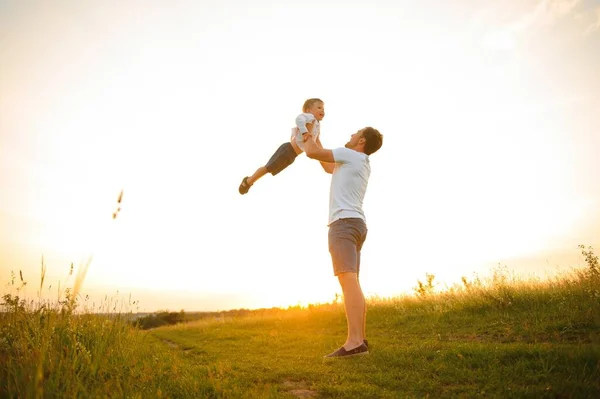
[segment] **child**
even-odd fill
[[[311,133],[315,141],[320,142],[318,138],[320,131],[320,122],[323,118],[325,114],[323,101],[317,98],[313,98],[305,101],[302,109],[303,113],[296,118],[296,127],[292,129],[292,135],[290,141],[283,144],[276,150],[265,166],[259,167],[252,176],[245,176],[239,187],[239,193],[243,195],[247,193],[252,185],[259,179],[267,173],[271,173],[274,176],[293,163],[296,157],[304,151],[304,145],[302,135],[308,132],[307,125],[312,126]]]

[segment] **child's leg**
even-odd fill
[[[269,160],[265,166],[266,173],[270,173],[275,176],[292,164],[297,156],[292,144],[290,142],[286,142],[280,146],[277,150]]]
[[[274,176],[291,164],[297,155],[295,152],[291,143],[287,142],[281,145],[274,153],[266,164],[258,168],[253,175],[248,177],[246,181],[250,185],[252,185],[267,173],[272,173]]]
[[[261,166],[255,171],[253,175],[249,176],[246,181],[249,185],[253,185],[256,181],[262,177],[267,173],[267,169],[265,166]]]
[[[289,141],[280,146],[269,160],[266,165],[259,167],[252,176],[244,177],[239,187],[239,191],[242,195],[247,193],[253,184],[267,173],[270,173],[274,176],[291,164],[297,156],[297,154]]]

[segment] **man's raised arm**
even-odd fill
[[[322,146],[317,145],[310,133],[303,134],[303,136],[305,151],[306,155],[310,158],[315,159],[321,162],[329,163],[333,164],[335,161],[333,154],[331,150],[322,148]]]
[[[335,166],[335,164],[333,163],[331,163],[320,161],[320,163],[326,173],[332,174],[334,170]],[[320,136],[317,136],[316,141],[317,146],[323,149],[323,147],[320,140]]]

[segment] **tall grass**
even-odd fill
[[[164,392],[179,393],[179,384],[185,381],[198,392],[210,395],[212,391],[211,385],[196,380],[190,375],[188,380],[178,373],[174,375],[180,364],[162,343],[136,329],[131,322],[133,312],[122,313],[123,304],[110,299],[91,309],[85,304],[78,303],[81,298],[78,292],[90,262],[81,266],[72,288],[65,289],[56,301],[40,299],[26,300],[19,296],[27,283],[20,272],[18,279],[13,275],[9,284],[10,292],[4,295],[0,308],[0,397],[38,398],[45,397],[159,397]],[[41,281],[46,270],[43,265]],[[137,303],[131,302],[130,308]]]
[[[281,370],[288,370],[302,380],[314,379],[315,390],[330,396],[342,396],[346,393],[366,397],[377,390],[404,389],[395,382],[394,377],[379,376],[381,382],[371,381],[367,391],[361,391],[361,382],[374,378],[370,371],[355,376],[356,382],[349,391],[336,391],[324,378],[340,378],[326,374],[335,372],[325,368],[321,374],[313,372],[314,360],[293,354],[314,351],[314,345],[331,345],[333,337],[343,333],[345,324],[342,305],[336,302],[284,309],[263,309],[246,312],[241,317],[228,317],[226,312],[199,322],[144,332],[131,323],[132,311],[124,312],[109,300],[97,308],[88,308],[79,291],[89,264],[89,260],[78,269],[73,287],[65,289],[54,302],[38,297],[32,300],[21,297],[27,283],[22,274],[12,274],[8,289],[0,305],[0,397],[40,398],[45,397],[237,397],[253,394],[260,397],[283,397],[289,380],[281,376]],[[440,343],[461,357],[478,355],[485,362],[489,354],[478,347],[465,347],[466,343],[561,344],[590,349],[583,355],[562,363],[557,360],[561,352],[552,352],[553,359],[543,357],[545,352],[536,355],[547,364],[546,374],[540,377],[538,368],[529,378],[526,367],[522,378],[536,382],[571,376],[560,389],[567,393],[576,383],[583,393],[597,392],[600,388],[592,384],[593,376],[600,376],[600,274],[598,259],[591,248],[580,247],[587,266],[545,281],[518,278],[499,268],[487,279],[463,279],[462,284],[437,292],[431,274],[415,290],[415,295],[391,298],[373,298],[369,301],[368,330],[376,348],[388,348],[381,359],[381,367],[409,362],[406,346],[418,343],[420,350],[428,353]],[[424,386],[425,392],[437,392],[430,379],[411,381],[412,386]],[[259,343],[259,351],[241,358],[237,355],[252,343]],[[45,266],[42,260],[39,293],[44,286]],[[290,358],[289,365],[275,359],[283,353]],[[270,359],[270,352],[275,362],[261,368],[255,366]],[[464,392],[475,382],[466,374]],[[420,367],[429,367],[429,355],[425,355]],[[326,342],[318,343],[315,337],[321,337],[327,329]],[[452,363],[439,363],[436,367],[460,367]],[[496,346],[493,359],[503,358]],[[207,342],[216,352],[208,356]]]
[[[162,344],[152,337],[137,330],[131,322],[132,311],[123,312],[124,305],[132,309],[136,301],[124,304],[107,297],[103,303],[89,307],[87,303],[88,297],[81,297],[81,289],[92,260],[91,256],[79,266],[72,286],[61,290],[59,285],[57,300],[42,299],[42,292],[46,275],[46,266],[42,257],[39,292],[36,299],[27,299],[22,296],[27,282],[20,271],[18,277],[12,272],[8,286],[0,304],[0,397],[36,398],[47,397],[159,397],[168,391],[170,396],[181,396],[187,394],[181,390],[182,384],[190,387],[201,396],[213,395],[213,387],[188,373],[179,373],[180,362]],[[116,219],[121,210],[122,190],[111,218]],[[74,265],[70,265],[69,276],[73,275]]]

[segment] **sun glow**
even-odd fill
[[[441,281],[453,282],[474,272],[486,272],[490,263],[572,246],[598,207],[597,158],[598,91],[595,18],[572,1],[566,9],[531,7],[515,2],[492,2],[475,10],[465,6],[439,4],[437,12],[416,3],[358,3],[342,9],[320,2],[318,14],[305,4],[276,6],[259,2],[241,12],[238,3],[208,7],[205,1],[182,7],[95,4],[71,9],[41,5],[17,6],[0,19],[0,32],[7,32],[0,48],[6,59],[0,66],[0,167],[2,232],[0,273],[16,267],[36,276],[42,254],[48,262],[49,277],[61,278],[70,265],[93,256],[84,286],[91,290],[117,290],[143,294],[149,309],[180,300],[184,308],[265,307],[330,302],[339,291],[328,254],[326,221],[329,178],[316,163],[301,156],[278,177],[266,176],[243,198],[236,192],[240,179],[262,165],[287,135],[304,99],[317,96],[326,101],[321,140],[326,147],[340,147],[359,127],[374,126],[384,134],[384,147],[371,157],[372,173],[365,203],[369,234],[363,253],[362,286],[368,296],[390,296],[408,291],[429,271]],[[113,220],[117,196],[124,189],[121,213]],[[298,60],[299,49],[312,47],[305,63]],[[310,38],[294,27],[301,24],[311,31]],[[574,6],[583,29],[571,20]]]

